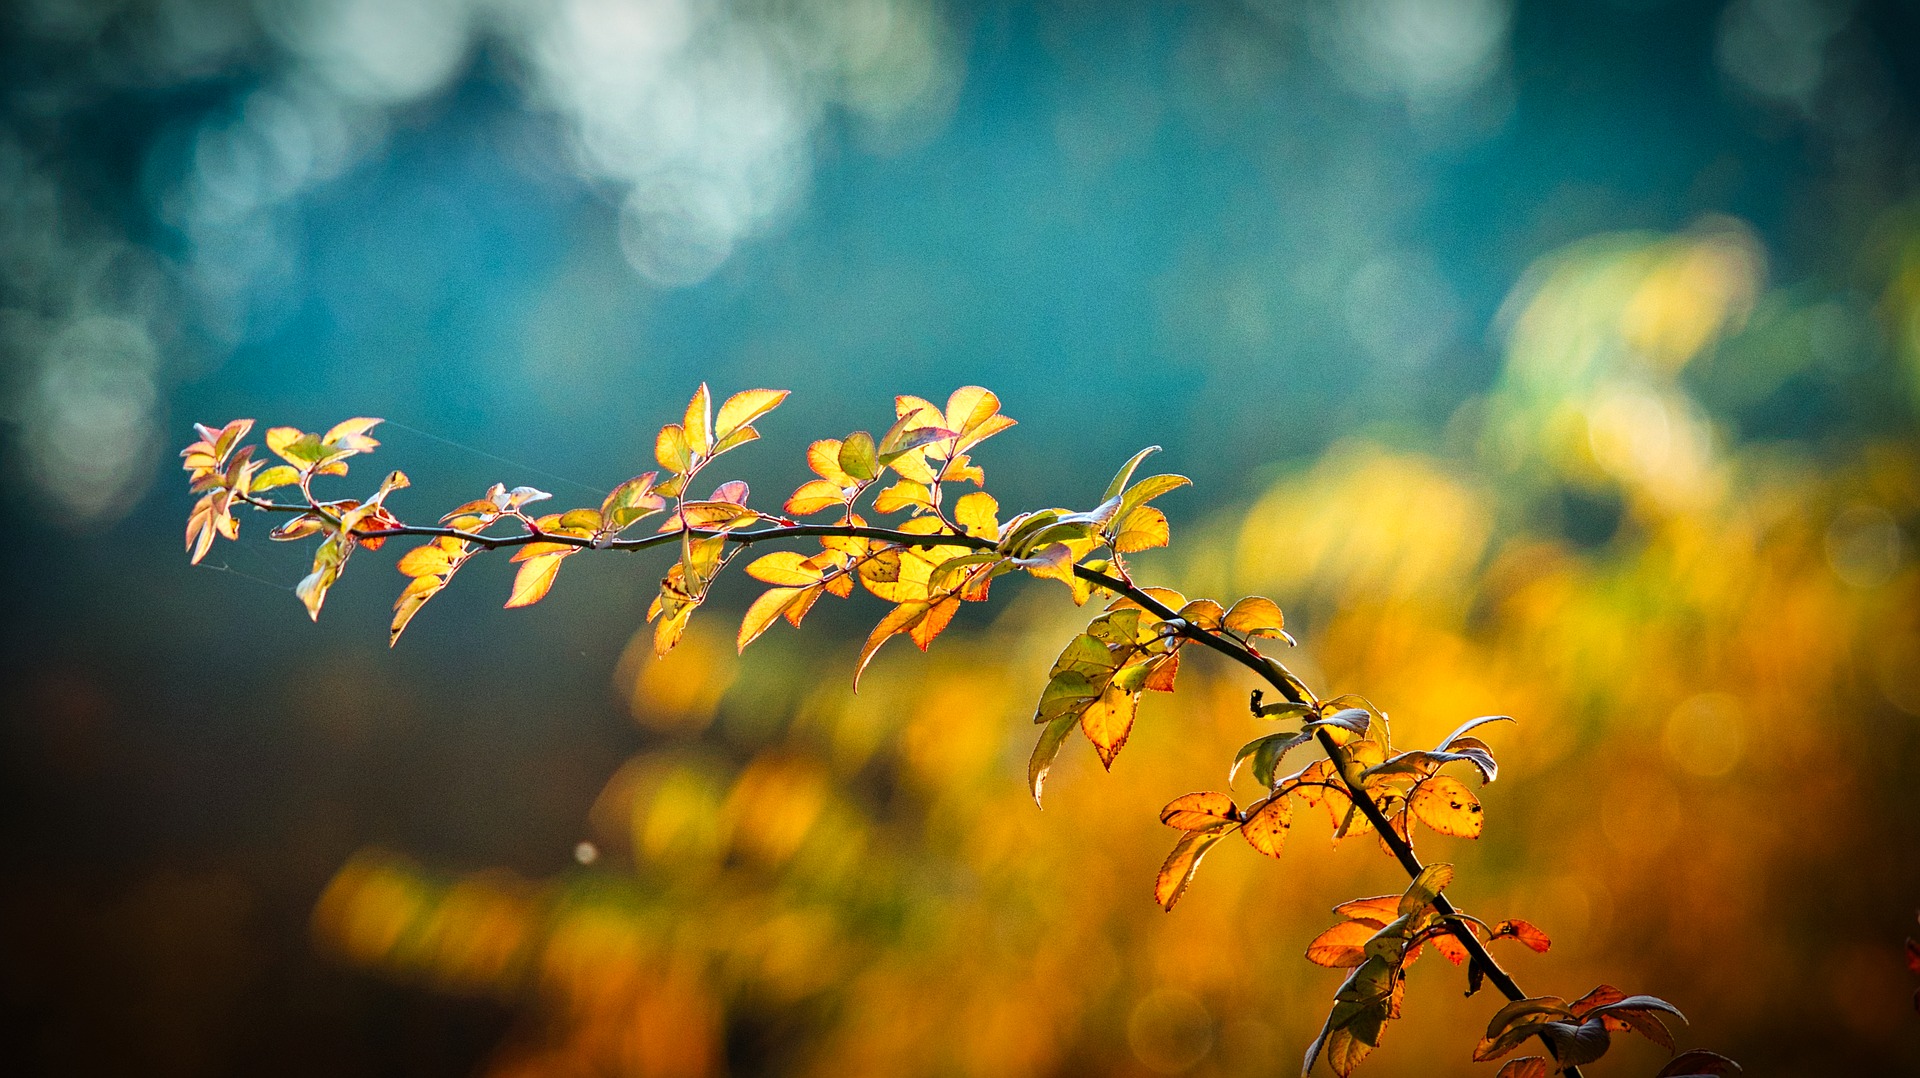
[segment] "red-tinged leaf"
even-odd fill
[[[933,601],[925,616],[909,630],[909,637],[921,651],[925,652],[933,641],[952,621],[960,605],[960,599],[955,595]]]
[[[1725,1056],[1709,1051],[1695,1049],[1682,1053],[1671,1060],[1654,1078],[1712,1078],[1742,1074],[1742,1068],[1737,1062]]]
[[[1000,531],[997,519],[998,502],[990,495],[983,491],[968,492],[958,499],[954,506],[954,520],[968,535],[990,541],[998,541]]]
[[[1454,965],[1459,966],[1470,957],[1470,953],[1462,943],[1451,932],[1443,932],[1432,937],[1432,941],[1436,949]]]
[[[1447,776],[1438,776],[1421,781],[1408,797],[1408,805],[1416,816],[1435,832],[1456,837],[1479,838],[1483,827],[1483,808],[1475,795],[1460,781]]]
[[[744,506],[749,495],[749,487],[746,482],[739,480],[731,480],[716,487],[709,500],[715,502],[727,502],[737,505]]]
[[[753,389],[739,392],[732,395],[720,406],[714,422],[714,431],[717,438],[724,439],[777,407],[790,394],[784,390]]]
[[[1208,832],[1192,831],[1182,834],[1157,875],[1154,890],[1155,901],[1170,912],[1190,883],[1204,855],[1224,835],[1220,832]]]
[[[749,607],[744,616],[737,635],[737,649],[743,653],[746,646],[765,632],[806,589],[793,587],[775,587],[758,597]]]
[[[1572,1016],[1583,1018],[1596,1008],[1621,1001],[1627,998],[1627,994],[1611,985],[1603,984],[1596,987],[1568,1006]]]
[[[1291,800],[1286,794],[1272,795],[1265,801],[1250,809],[1248,817],[1242,827],[1242,835],[1255,850],[1272,857],[1280,856],[1292,819]]]
[[[1144,684],[1144,689],[1170,693],[1174,691],[1179,665],[1179,652],[1175,649],[1150,664],[1149,674]]]
[[[1494,925],[1490,938],[1513,938],[1537,953],[1545,953],[1551,948],[1551,941],[1548,935],[1527,921],[1515,919],[1501,921]]]
[[[870,634],[865,643],[857,663],[854,675],[854,686],[856,692],[860,677],[876,652],[891,636],[908,631],[928,614],[929,606],[926,602],[906,602],[898,605],[886,615]]]
[[[1365,947],[1375,932],[1375,928],[1361,921],[1349,920],[1337,923],[1316,937],[1306,948],[1306,958],[1315,964],[1332,968],[1347,968],[1360,966],[1366,959]]]
[[[1078,727],[1079,717],[1078,712],[1070,712],[1048,722],[1042,732],[1030,757],[1028,772],[1029,788],[1037,806],[1041,805],[1043,786],[1061,746],[1074,729]]]
[[[1237,806],[1227,794],[1214,792],[1202,792],[1182,795],[1165,806],[1160,815],[1160,822],[1167,826],[1186,831],[1213,830],[1237,824],[1239,817]]]
[[[567,554],[551,553],[530,559],[522,563],[516,575],[510,597],[504,606],[508,609],[519,608],[535,604],[545,597],[551,588],[561,563]]]
[[[1284,633],[1284,620],[1280,608],[1270,599],[1259,596],[1249,596],[1238,601],[1223,615],[1222,624],[1226,629],[1251,637],[1265,636],[1276,637]]]
[[[1616,1001],[1592,1007],[1587,1013],[1587,1017],[1625,1015],[1636,1013],[1652,1014],[1658,1012],[1670,1014],[1685,1022],[1685,1016],[1672,1004],[1658,997],[1644,994],[1638,994]]]
[[[685,430],[680,424],[670,424],[663,427],[657,437],[655,449],[656,459],[663,468],[676,475],[686,472],[692,463],[692,450]]]
[[[810,480],[799,487],[786,501],[785,508],[787,512],[796,516],[807,515],[843,505],[846,498],[841,488],[826,480]]]
[[[1166,518],[1160,510],[1147,506],[1136,509],[1121,522],[1112,541],[1113,549],[1120,553],[1130,553],[1166,546],[1170,540],[1170,529]]]
[[[1920,943],[1910,937],[1905,940],[1905,950],[1906,962],[1911,973],[1920,976]]]
[[[1523,1056],[1509,1061],[1501,1067],[1495,1078],[1549,1078],[1553,1071],[1545,1058],[1540,1056]]]

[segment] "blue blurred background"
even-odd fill
[[[768,685],[653,703],[636,696],[627,638],[641,625],[658,567],[571,566],[551,600],[502,614],[506,568],[482,565],[417,621],[402,648],[379,647],[397,577],[363,554],[316,627],[297,606],[306,551],[268,544],[258,520],[191,569],[178,550],[187,502],[173,455],[191,425],[239,416],[319,430],[350,415],[382,416],[382,459],[416,488],[395,501],[403,516],[434,516],[499,479],[584,504],[651,464],[653,435],[698,385],[795,391],[730,459],[768,505],[802,479],[806,441],[891,421],[891,395],[991,386],[1021,424],[982,454],[1003,507],[1090,504],[1112,470],[1141,444],[1196,481],[1168,510],[1176,526],[1165,574],[1206,588],[1264,587],[1290,609],[1310,663],[1332,675],[1391,653],[1379,626],[1313,653],[1349,600],[1429,594],[1280,567],[1280,535],[1313,517],[1323,538],[1348,526],[1326,505],[1407,498],[1437,460],[1466,500],[1377,526],[1437,554],[1448,631],[1475,640],[1516,572],[1515,536],[1596,567],[1640,566],[1671,521],[1720,521],[1765,501],[1806,520],[1809,573],[1784,594],[1833,594],[1810,625],[1862,643],[1793,689],[1751,686],[1783,725],[1747,729],[1780,770],[1703,763],[1687,717],[1748,690],[1674,676],[1654,735],[1605,724],[1632,700],[1537,716],[1579,731],[1539,754],[1539,798],[1629,800],[1550,770],[1622,739],[1666,738],[1648,814],[1717,820],[1687,800],[1696,784],[1736,784],[1744,809],[1708,826],[1744,843],[1755,805],[1776,804],[1815,767],[1781,730],[1827,716],[1847,769],[1814,783],[1828,792],[1746,869],[1792,917],[1705,907],[1716,945],[1663,984],[1682,1007],[1740,981],[1772,987],[1703,1026],[1756,1073],[1891,1073],[1917,1064],[1898,941],[1915,927],[1915,405],[1920,382],[1920,8],[1849,0],[1244,0],[1218,3],[941,4],[932,0],[14,0],[0,13],[0,388],[7,516],[0,995],[13,1073],[1263,1073],[1293,1066],[1333,982],[1309,980],[1286,1018],[1185,985],[1128,996],[1123,975],[1018,1059],[943,1056],[902,1032],[897,1053],[864,1062],[835,1039],[884,1026],[828,985],[771,1000],[718,975],[692,977],[681,1013],[706,1047],[603,1049],[552,1030],[555,991],[519,974],[439,980],[376,946],[351,946],[317,905],[344,869],[482,880],[534,921],[633,866],[576,863],[576,843],[609,843],[593,809],[625,762],[691,753],[731,776],[777,738],[733,715],[807,716],[812,678],[839,677],[870,612],[822,611],[801,642],[768,645]],[[1621,891],[1608,937],[1589,891],[1566,899],[1605,972],[1699,927],[1635,930]],[[1433,1058],[1463,1061],[1477,1011],[1404,1040],[1376,1073],[1439,1073]],[[1029,675],[1062,636],[968,611],[988,663],[1013,648]],[[917,812],[852,766],[829,781],[883,832]],[[1344,893],[1291,891],[1272,953],[1296,953]],[[1487,855],[1529,895],[1526,858],[1562,855],[1561,878],[1608,877],[1568,841]],[[1138,773],[1139,805],[1074,772],[1088,802],[1145,817],[1185,784]],[[1112,840],[1142,906],[1161,837]],[[845,968],[915,969],[886,929],[850,929],[873,953]],[[985,753],[978,777],[1017,803],[1021,748]],[[698,915],[647,885],[620,900],[635,922]],[[895,850],[906,867],[950,856],[913,824]],[[1656,622],[1694,568],[1629,603]],[[1114,936],[1101,962],[1129,969],[1134,936]],[[1519,707],[1463,691],[1446,701],[1475,712]],[[1552,810],[1571,837],[1606,810]],[[1706,527],[1701,573],[1732,541]]]

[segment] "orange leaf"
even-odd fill
[[[1408,800],[1409,807],[1420,820],[1435,831],[1449,836],[1475,838],[1481,834],[1483,826],[1483,809],[1476,796],[1459,780],[1445,775],[1424,780],[1415,787]]]
[[[1238,601],[1224,615],[1222,622],[1224,628],[1250,636],[1279,636],[1284,630],[1282,611],[1272,600],[1259,596],[1249,596]]]
[[[1163,808],[1159,819],[1163,824],[1181,830],[1190,831],[1218,829],[1237,823],[1239,819],[1237,806],[1227,794],[1214,792],[1202,792],[1183,795],[1175,799]]]
[[[960,599],[954,595],[934,602],[928,610],[926,616],[909,630],[910,639],[924,652],[952,620],[960,605]]]
[[[1157,874],[1154,892],[1155,901],[1170,912],[1190,883],[1204,855],[1223,835],[1219,832],[1193,832],[1183,833]]]
[[[1125,744],[1134,721],[1137,707],[1137,697],[1119,690],[1108,688],[1081,713],[1081,729],[1093,744],[1105,768],[1111,770],[1112,763]]]
[[[1361,921],[1349,920],[1337,923],[1317,936],[1307,947],[1305,954],[1309,961],[1322,966],[1335,968],[1356,967],[1366,961],[1365,946],[1377,929]]]
[[[1513,938],[1537,953],[1545,953],[1551,948],[1551,940],[1546,933],[1524,920],[1510,919],[1495,924],[1490,938]],[[1580,1010],[1579,1004],[1575,1004],[1575,1009]]]
[[[1279,857],[1292,817],[1291,800],[1283,794],[1273,796],[1252,810],[1242,828],[1242,835],[1252,847],[1263,854],[1274,857]]]

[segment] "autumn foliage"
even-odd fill
[[[1268,651],[1292,644],[1280,606],[1262,595],[1222,601],[1136,583],[1126,556],[1169,544],[1168,519],[1152,502],[1190,482],[1177,474],[1138,475],[1153,446],[1128,459],[1091,509],[1047,508],[1003,515],[970,452],[1014,424],[991,391],[963,386],[944,403],[900,395],[887,429],[813,441],[804,454],[812,475],[773,512],[751,507],[746,483],[726,480],[695,496],[696,480],[719,456],[761,437],[754,424],[782,403],[787,392],[756,388],[715,403],[702,384],[679,422],[663,426],[653,446],[659,469],[627,479],[596,505],[539,513],[546,491],[499,484],[426,525],[406,524],[385,502],[410,484],[404,472],[390,472],[365,499],[320,497],[315,481],[347,476],[349,459],[375,450],[377,419],[353,418],[319,434],[276,426],[263,437],[274,464],[245,441],[252,419],[204,428],[182,455],[198,500],[190,513],[185,545],[197,564],[218,537],[238,539],[240,509],[289,515],[271,539],[318,539],[311,568],[295,592],[315,620],[354,552],[400,538],[424,539],[397,559],[406,583],[394,605],[390,645],[473,557],[507,548],[517,569],[505,607],[532,606],[550,593],[567,558],[595,550],[671,552],[649,613],[657,655],[672,651],[723,571],[753,548],[780,545],[745,562],[744,573],[769,587],[749,604],[735,637],[741,651],[783,619],[796,628],[823,595],[846,599],[861,589],[889,605],[860,648],[854,683],[886,642],[901,634],[926,651],[966,602],[986,602],[995,579],[1015,572],[1061,584],[1077,606],[1098,600],[1105,607],[1062,649],[1039,693],[1027,783],[1037,804],[1056,756],[1078,730],[1107,768],[1128,744],[1144,692],[1174,692],[1184,652],[1196,644],[1246,668],[1261,684],[1249,696],[1253,717],[1282,726],[1250,741],[1229,762],[1227,782],[1248,771],[1263,794],[1243,807],[1229,792],[1191,792],[1168,802],[1159,819],[1179,835],[1154,880],[1154,900],[1172,911],[1211,849],[1236,833],[1259,854],[1280,858],[1297,812],[1325,811],[1336,839],[1367,832],[1412,881],[1401,892],[1337,903],[1335,923],[1307,944],[1308,961],[1346,971],[1319,1036],[1305,1052],[1303,1074],[1322,1058],[1343,1078],[1361,1063],[1401,1012],[1408,968],[1429,946],[1463,969],[1469,996],[1490,982],[1506,999],[1471,1052],[1474,1062],[1505,1061],[1497,1078],[1574,1074],[1606,1053],[1614,1034],[1630,1032],[1675,1050],[1667,1018],[1682,1017],[1670,1002],[1601,985],[1575,1000],[1525,994],[1488,947],[1506,941],[1543,953],[1550,939],[1525,919],[1484,920],[1458,909],[1446,894],[1455,869],[1417,855],[1421,829],[1446,838],[1479,838],[1484,806],[1465,778],[1491,784],[1500,770],[1484,728],[1507,716],[1473,717],[1428,749],[1395,746],[1389,717],[1361,695],[1321,696]],[[1660,1076],[1736,1074],[1733,1061],[1706,1051],[1676,1054]],[[1318,750],[1294,771],[1283,767],[1294,752]],[[1540,1053],[1506,1059],[1531,1041]],[[861,509],[898,522],[879,527]]]

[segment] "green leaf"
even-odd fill
[[[1103,495],[1103,501],[1115,498],[1122,494],[1136,469],[1145,458],[1153,453],[1161,451],[1161,446],[1151,445],[1141,450],[1128,460],[1116,474]]]
[[[1041,806],[1042,790],[1047,776],[1062,744],[1078,725],[1079,717],[1078,712],[1069,712],[1049,721],[1039,738],[1029,761],[1028,778],[1031,792],[1037,806]]]
[[[856,431],[844,440],[840,447],[838,455],[838,465],[845,473],[857,480],[867,482],[876,478],[880,467],[873,437],[866,431]]]

